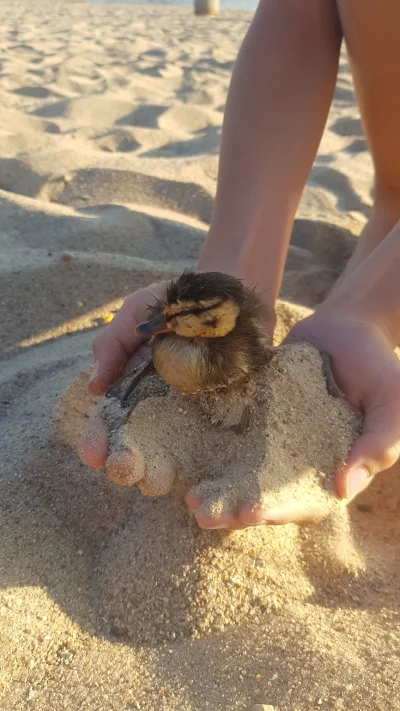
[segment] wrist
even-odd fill
[[[393,304],[387,304],[382,297],[382,290],[379,284],[355,283],[349,278],[348,283],[343,282],[337,290],[327,298],[321,308],[324,313],[339,315],[355,322],[369,324],[378,328],[386,340],[395,348],[400,344],[400,313],[396,313]]]
[[[264,229],[260,230],[255,225],[227,230],[212,225],[200,256],[197,267],[198,271],[219,271],[233,276],[241,280],[250,288],[254,289],[259,295],[267,307],[274,307],[280,290],[287,249],[285,240],[278,238],[274,239],[273,232],[266,234]]]
[[[263,273],[257,274],[256,270],[244,260],[240,254],[236,256],[208,253],[201,255],[197,265],[197,272],[211,272],[215,271],[231,275],[242,281],[246,286],[255,291],[260,298],[266,308],[267,312],[275,314],[275,298],[274,293],[275,289],[271,287]],[[273,320],[275,321],[275,315]]]
[[[392,231],[370,254],[358,267],[354,272],[349,274],[334,290],[328,300],[330,302],[339,302],[343,308],[376,325],[393,347],[397,347],[400,343],[400,221]]]

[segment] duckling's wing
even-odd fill
[[[126,408],[130,403],[131,398],[130,397],[140,381],[154,370],[152,359],[149,360],[141,364],[128,374],[118,379],[105,393],[105,397],[118,399],[122,408]]]

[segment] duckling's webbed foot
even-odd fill
[[[136,393],[135,392],[142,380],[148,375],[154,371],[154,367],[151,359],[142,364],[126,375],[118,379],[105,393],[105,397],[118,399],[122,408],[129,408],[129,412],[146,396],[142,389]]]

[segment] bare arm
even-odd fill
[[[211,228],[199,262],[199,269],[205,271],[211,269],[230,273],[243,279],[263,293],[268,304],[273,305],[278,295],[295,213],[321,138],[335,86],[341,40],[341,31],[334,0],[262,0],[238,56],[229,92],[223,128],[217,194]]]

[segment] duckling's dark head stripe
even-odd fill
[[[176,304],[180,301],[205,301],[216,298],[224,301],[227,300],[240,303],[243,298],[244,288],[241,281],[232,276],[216,272],[200,273],[196,273],[192,271],[185,271],[184,273],[172,281],[167,288],[165,299],[168,304]]]
[[[205,312],[212,310],[219,307],[223,303],[221,300],[220,302],[214,303],[208,306],[196,306],[179,311],[175,311],[174,313],[166,315],[165,320],[169,322],[178,316],[194,315],[198,315]]]

